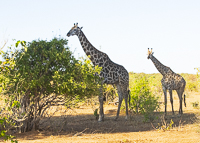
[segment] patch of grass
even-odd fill
[[[162,132],[169,131],[172,129],[173,129],[174,125],[174,121],[171,119],[170,123],[167,123],[165,119],[165,118],[164,114],[162,117],[161,115],[161,122],[160,124],[159,122],[157,127],[153,127],[155,126],[151,123],[152,126],[155,130],[160,131],[164,131]]]
[[[99,117],[98,110],[98,109],[95,109],[94,114],[94,115],[96,118],[97,121]]]
[[[200,102],[196,101],[191,103],[193,107],[199,109],[199,103]]]

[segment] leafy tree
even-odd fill
[[[9,119],[9,114],[10,108],[7,108],[2,105],[0,107],[0,138],[4,138],[5,141],[10,140],[12,142],[18,143],[17,142],[19,141],[12,139],[15,137],[13,136],[9,133],[9,131],[14,125],[15,125],[12,120]],[[1,66],[0,70],[1,74],[0,75],[0,92],[2,92],[4,87],[5,87],[7,81],[2,71],[3,69],[5,74],[6,72],[7,74],[8,69],[13,67],[14,65],[13,59],[7,59],[3,61],[0,61],[0,68]],[[4,54],[3,49],[5,46],[7,42],[6,41],[2,47],[1,47],[0,51],[0,55]],[[18,41],[18,43],[24,44],[24,41]],[[2,100],[4,99],[0,98],[1,102],[2,102]],[[17,102],[15,101],[14,101],[15,103]],[[15,104],[11,105],[14,106],[14,105]]]
[[[7,103],[12,107],[12,119],[16,124],[19,128],[19,132],[24,132],[38,129],[39,123],[41,117],[45,116],[45,111],[51,106],[64,105],[68,105],[73,104],[72,101],[75,100],[83,100],[86,96],[88,97],[92,95],[98,95],[98,91],[100,79],[94,73],[99,73],[101,69],[97,67],[93,67],[87,58],[83,61],[79,61],[74,58],[71,52],[67,46],[67,40],[54,38],[50,41],[38,40],[33,41],[26,46],[26,43],[21,43],[24,48],[14,51],[13,55],[11,52],[6,52],[3,59],[14,59],[14,65],[11,69],[6,66],[10,64],[5,64],[3,68],[7,70],[3,70],[7,83],[5,87],[4,95],[7,99]],[[16,47],[18,46],[19,42],[17,42]]]

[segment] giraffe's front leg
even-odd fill
[[[173,103],[172,90],[170,88],[169,92],[170,96],[170,100],[172,109],[173,116],[174,114]]]
[[[103,86],[101,86],[100,90],[99,101],[100,105],[99,109],[100,107],[99,113],[99,117],[98,122],[100,122],[104,120],[104,116],[103,107],[103,94],[102,89],[103,91]]]
[[[167,89],[163,86],[162,85],[164,96],[164,100],[165,104],[164,102],[165,106],[165,116],[167,113]]]
[[[100,107],[99,113],[99,117],[98,122],[100,122],[104,120],[103,106],[103,98],[101,97],[99,97],[100,106],[99,109]]]

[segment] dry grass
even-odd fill
[[[92,106],[84,106],[78,109],[72,110],[68,110],[64,112],[65,108],[59,106],[59,112],[53,115],[51,119],[45,118],[41,121],[41,131],[34,131],[21,134],[15,134],[19,143],[46,143],[44,142],[53,143],[57,142],[62,143],[94,142],[103,143],[147,143],[152,142],[171,143],[176,142],[187,143],[196,143],[200,142],[200,125],[197,118],[199,115],[199,109],[193,108],[192,106],[192,102],[200,101],[200,94],[189,94],[189,95],[186,99],[187,107],[183,108],[184,113],[181,118],[178,115],[178,108],[179,103],[178,98],[174,94],[174,102],[175,116],[171,116],[171,106],[168,98],[168,113],[166,121],[169,124],[172,118],[173,122],[174,122],[173,127],[167,130],[157,129],[155,130],[152,126],[156,127],[163,124],[161,119],[162,115],[161,113],[157,113],[158,119],[154,120],[152,124],[150,123],[144,123],[143,120],[144,119],[142,115],[133,115],[132,120],[125,121],[125,117],[124,112],[121,112],[120,117],[117,121],[114,121],[115,115],[118,107],[110,105],[105,106],[104,110],[105,114],[105,118],[104,122],[98,123],[93,114]],[[56,110],[54,106],[50,111]],[[160,111],[164,111],[163,105]],[[163,101],[163,98],[160,100]]]

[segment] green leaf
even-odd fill
[[[21,41],[19,39],[15,44],[16,47],[18,47],[18,46]]]
[[[2,130],[0,134],[0,137],[5,137],[6,135],[6,131],[4,130]]]
[[[26,45],[26,41],[21,41],[21,44],[24,48]]]

